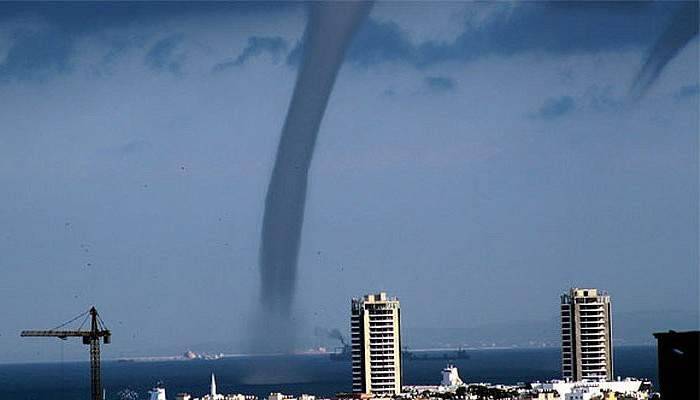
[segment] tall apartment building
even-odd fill
[[[351,305],[351,338],[352,352],[353,392],[360,393],[370,393],[374,395],[392,395],[401,393],[402,376],[401,371],[400,309],[399,301],[395,298],[388,298],[385,292],[377,294],[370,294],[360,298],[353,298]]]
[[[561,296],[562,367],[563,378],[578,381],[591,381],[612,380],[613,374],[611,308],[611,301],[607,293],[594,289],[571,288],[569,292]]]

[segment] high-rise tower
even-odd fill
[[[369,294],[360,299],[352,298],[351,309],[351,332],[352,354],[353,392],[370,393],[377,395],[392,395],[400,393],[402,381],[401,370],[400,310],[399,301],[395,298],[388,298],[385,292],[377,294]]]
[[[561,296],[562,367],[563,378],[578,381],[590,381],[611,380],[613,376],[612,341],[611,308],[610,297],[604,292],[594,289],[571,288],[569,292]]]

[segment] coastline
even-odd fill
[[[119,357],[105,357],[101,360],[105,363],[129,363],[134,362],[138,363],[159,362],[214,362],[225,359],[260,358],[295,357],[328,357],[334,352],[293,352],[291,353],[221,353],[222,355],[214,359],[207,359],[203,358],[189,359],[181,355],[149,356]],[[534,346],[530,347],[520,346],[492,346],[490,347],[461,347],[461,349],[470,352],[507,351],[514,351],[521,350],[525,351],[540,350],[550,351],[560,349],[559,346]],[[0,366],[23,365],[59,364],[62,363],[81,363],[88,364],[89,362],[83,359],[64,359],[66,360],[36,361],[0,361]],[[427,353],[459,350],[459,347],[440,347],[438,348],[424,348],[408,349],[414,353]],[[616,349],[635,348],[655,348],[655,344],[621,344],[615,346]]]

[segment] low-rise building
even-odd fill
[[[601,398],[599,388],[586,385],[582,386],[573,387],[572,390],[564,395],[564,400],[592,400]]]
[[[609,393],[620,399],[623,395],[627,399],[643,400],[649,397],[651,386],[651,382],[631,378],[627,378],[623,380],[591,382],[555,380],[544,382],[537,382],[530,384],[533,391],[556,391],[561,398],[568,400],[578,400],[590,398],[608,399],[610,395],[603,397]],[[570,393],[574,393],[570,399],[565,397]]]
[[[541,391],[523,391],[520,395],[519,400],[560,400],[561,398],[557,392],[553,390],[545,390]]]

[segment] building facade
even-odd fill
[[[661,333],[653,333],[658,342],[657,346],[658,372],[661,398],[665,400],[700,399],[700,363],[700,331],[677,332],[670,331]]]
[[[399,301],[395,298],[390,298],[384,292],[377,294],[370,294],[360,298],[353,298],[351,304],[351,330],[353,393],[367,393],[380,396],[385,395],[395,395],[401,392],[402,379],[401,370],[400,308]]]
[[[561,296],[562,369],[563,379],[578,381],[593,381],[612,380],[613,374],[611,305],[610,297],[604,292],[594,289],[571,288],[569,292]]]

